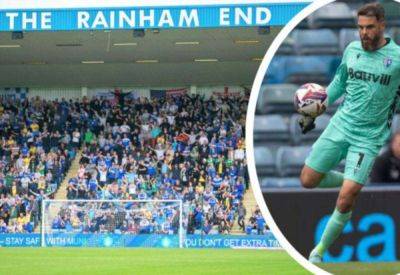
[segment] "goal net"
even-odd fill
[[[64,246],[87,247],[183,247],[185,228],[182,200],[43,200],[42,215],[41,240],[42,246]]]

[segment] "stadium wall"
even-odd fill
[[[82,97],[81,94],[82,93],[80,88],[59,88],[55,89],[47,88],[30,88],[28,94],[27,93],[28,98],[34,98],[38,96],[39,97],[44,98],[48,100],[52,100],[64,98],[68,100]]]
[[[114,91],[115,87],[86,88],[88,87],[62,88],[42,88],[34,87],[36,88],[6,88],[0,89],[0,97],[25,98],[25,97],[30,98],[40,97],[48,100],[52,100],[64,98],[67,100],[81,98],[85,96],[90,98],[97,95],[105,95],[111,91]],[[237,86],[205,86],[203,87],[191,86],[189,87],[158,87],[154,88],[120,87],[123,92],[131,92],[136,97],[143,97],[150,98],[151,94],[151,91],[155,90],[160,91],[169,91],[177,89],[187,89],[188,94],[195,94],[204,95],[208,98],[213,95],[216,96],[234,96],[243,95],[246,89],[245,87]],[[21,89],[21,92],[18,94],[14,91],[17,89]],[[22,96],[23,92],[26,95]]]

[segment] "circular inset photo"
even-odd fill
[[[250,175],[258,178],[260,188],[254,188],[257,196],[263,196],[267,206],[264,213],[272,223],[271,227],[281,243],[296,259],[305,263],[305,259],[327,271],[335,273],[378,271],[392,274],[399,272],[400,241],[398,237],[400,182],[400,115],[398,111],[400,91],[400,4],[396,1],[326,1],[331,3],[324,5],[315,3],[293,20],[301,23],[287,25],[267,53],[256,78],[249,111],[248,126],[253,126],[253,139],[254,159],[249,159]]]

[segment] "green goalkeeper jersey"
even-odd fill
[[[347,136],[350,141],[354,142],[363,147],[366,147],[377,153],[381,147],[386,141],[390,134],[390,128],[393,115],[399,102],[400,90],[400,47],[388,38],[388,43],[380,49],[371,52],[363,50],[360,41],[353,42],[347,47],[343,55],[342,61],[333,80],[327,88],[328,98],[328,106],[344,94],[344,99],[338,110],[331,121],[337,129]]]

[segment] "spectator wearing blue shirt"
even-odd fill
[[[265,227],[265,221],[260,212],[259,211],[256,215],[256,219],[257,233],[259,235],[263,235]]]
[[[213,184],[214,190],[215,190],[219,189],[221,185],[223,180],[221,176],[218,173],[213,179]]]
[[[202,211],[201,206],[197,206],[195,209],[194,214],[195,224],[195,228],[197,229],[201,229],[203,221],[203,209]]]

